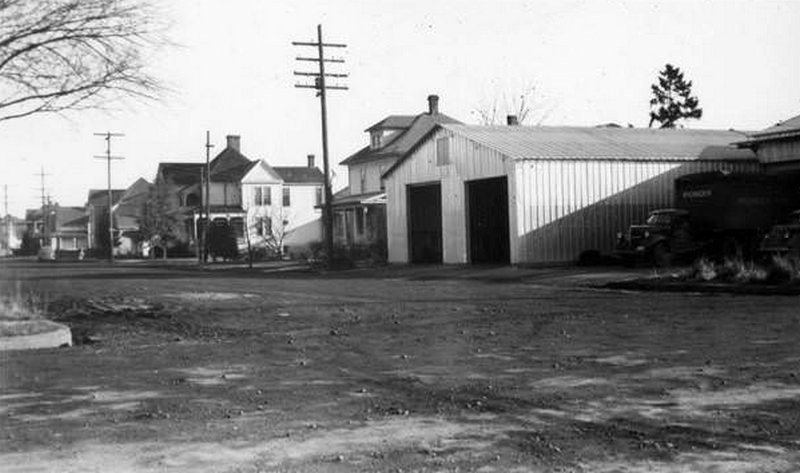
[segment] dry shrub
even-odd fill
[[[770,282],[790,282],[800,278],[800,266],[797,259],[784,256],[775,255],[771,258],[767,272],[767,280]]]
[[[42,310],[44,306],[43,302],[41,298],[32,293],[24,293],[18,284],[15,288],[4,287],[0,288],[0,320],[29,320],[42,318]]]
[[[696,260],[690,272],[690,279],[702,281],[712,281],[746,283],[760,283],[768,280],[769,274],[768,270],[751,261],[747,262],[740,258],[726,259],[721,263],[716,263],[705,257]]]

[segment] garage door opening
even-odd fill
[[[441,185],[437,184],[408,186],[408,203],[409,235],[411,263],[442,263],[442,220],[441,197]]]
[[[468,237],[470,263],[510,263],[510,256],[507,177],[500,177],[466,182],[466,189],[468,204],[467,210],[468,218]]]

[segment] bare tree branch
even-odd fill
[[[519,124],[528,124],[539,126],[548,118],[555,108],[552,102],[542,97],[533,81],[526,81],[514,94],[510,94],[506,91],[501,93],[494,93],[490,100],[484,100],[473,107],[472,113],[476,115],[478,123],[482,125],[498,125],[505,124],[505,117],[511,115],[516,116]],[[498,103],[502,97],[502,108]]]
[[[164,36],[167,26],[150,0],[39,0],[35,2],[20,0],[0,0],[0,121],[25,117],[40,113],[54,113],[100,107],[105,103],[128,97],[158,99],[164,90],[163,85],[148,70],[145,58],[147,54],[169,44]]]

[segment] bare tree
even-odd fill
[[[272,259],[282,258],[283,254],[285,241],[294,230],[289,228],[290,224],[287,213],[283,208],[274,215],[259,215],[255,217],[253,223],[256,230],[261,229],[257,239],[252,238],[250,232],[250,228],[245,228],[245,240],[247,248],[249,268],[251,268],[257,253],[262,253],[261,257]]]
[[[512,93],[507,92],[495,93],[488,99],[482,101],[473,108],[472,113],[477,116],[478,123],[482,125],[494,125],[505,124],[505,117],[511,115],[516,117],[519,124],[529,124],[539,126],[546,120],[555,108],[553,103],[541,96],[537,87],[529,80],[520,86],[518,92]]]
[[[155,257],[155,248],[161,248],[163,259],[167,259],[167,254],[168,244],[175,239],[178,222],[175,216],[171,211],[169,206],[166,186],[161,181],[157,181],[150,189],[146,202],[143,203],[142,216],[139,221],[139,230],[141,234],[142,241],[148,242],[152,249],[151,257]]]
[[[164,35],[167,27],[162,15],[149,0],[0,0],[0,121],[24,117],[39,113],[54,113],[100,107],[122,97],[157,98],[164,89],[163,85],[147,71],[146,62],[148,54],[169,43]]]

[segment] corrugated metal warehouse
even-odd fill
[[[682,175],[705,171],[760,172],[761,166],[752,151],[728,146],[744,137],[742,133],[731,131],[658,129],[440,125],[384,174],[387,196],[389,262],[433,262],[456,263],[505,262],[516,264],[571,262],[586,250],[613,251],[617,232],[646,219],[648,210],[672,206],[674,178]]]

